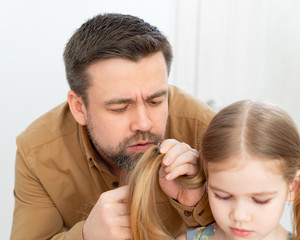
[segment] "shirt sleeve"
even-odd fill
[[[191,207],[182,205],[177,201],[173,199],[170,199],[172,205],[177,211],[182,218],[186,225],[189,227],[206,226],[214,221],[209,204],[207,192],[205,192],[203,196],[196,206],[195,207]]]
[[[31,170],[29,165],[22,157],[20,148],[17,153],[15,167],[15,190],[14,188],[15,205],[11,235],[11,240],[29,239],[33,240],[56,239],[67,239],[82,240],[82,228],[84,222],[80,222],[73,226],[70,230],[66,231],[64,228],[62,217],[40,182],[39,180]]]
[[[52,238],[50,239],[53,240],[80,240],[84,239],[82,237],[83,224],[84,226],[85,221],[81,221],[73,226],[70,230],[56,235]]]

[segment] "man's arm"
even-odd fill
[[[123,187],[106,192],[102,194],[92,210],[86,221],[81,221],[76,224],[70,229],[65,229],[63,220],[58,210],[42,185],[31,169],[28,163],[24,161],[19,151],[16,158],[15,177],[15,206],[11,236],[11,240],[21,240],[25,239],[36,240],[54,239],[52,240],[68,239],[72,240],[93,239],[131,239],[130,222],[127,207],[124,200],[127,196],[127,188]]]
[[[15,199],[15,206],[11,236],[11,240],[28,239],[49,239],[58,234],[59,235],[53,239],[62,239],[68,234],[73,236],[78,235],[78,237],[73,239],[81,239],[80,235],[83,223],[80,223],[66,233],[62,233],[64,230],[63,221],[57,209],[49,197],[47,193],[28,165],[26,164],[18,150],[15,165],[15,187],[14,191]]]

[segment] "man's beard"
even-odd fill
[[[130,146],[135,144],[141,140],[149,142],[154,142],[152,143],[157,144],[163,140],[163,136],[157,135],[159,134],[154,134],[148,131],[144,132],[138,130],[135,135],[126,138],[121,142],[120,142],[115,151],[111,149],[109,150],[105,149],[97,143],[97,139],[95,135],[93,124],[88,120],[87,129],[88,133],[91,140],[94,146],[100,155],[106,159],[108,159],[113,162],[118,166],[128,171],[132,171],[143,154],[143,152],[134,152],[130,154],[126,153],[126,149]]]

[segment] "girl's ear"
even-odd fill
[[[290,201],[295,201],[297,195],[300,191],[300,170],[298,170],[293,181],[292,182],[289,187],[290,187],[287,200]]]
[[[72,90],[68,92],[68,101],[70,110],[76,121],[81,125],[86,125],[87,123],[87,111],[84,103],[81,97],[77,95],[74,91],[73,92]]]

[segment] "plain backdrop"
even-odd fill
[[[0,102],[2,106],[0,122],[0,153],[2,157],[0,170],[1,212],[0,227],[1,239],[9,239],[14,203],[13,195],[14,175],[14,164],[16,149],[15,139],[33,120],[65,100],[68,89],[62,56],[65,44],[77,28],[88,19],[100,13],[111,12],[128,13],[142,18],[159,28],[169,39],[174,49],[174,62],[169,81],[210,104],[216,110],[236,100],[247,98],[271,101],[284,107],[294,118],[299,127],[300,121],[300,101],[299,97],[300,55],[300,6],[298,0],[247,0],[243,1],[207,0],[153,0],[149,1],[133,0],[71,0],[34,1],[12,0],[8,1],[0,0]],[[290,218],[291,205],[286,208],[282,221],[286,228],[291,229]]]

